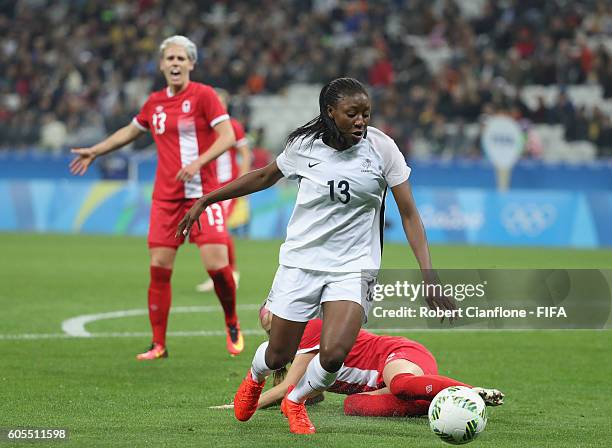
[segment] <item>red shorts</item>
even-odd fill
[[[148,242],[148,247],[166,247],[177,248],[184,243],[184,237],[174,238],[179,223],[197,199],[189,199],[174,201],[153,200],[152,202],[149,225]],[[229,236],[225,224],[225,215],[222,205],[214,204],[206,208],[200,217],[201,232],[196,222],[193,226],[189,235],[189,242],[194,243],[199,246],[206,244],[227,244]]]
[[[422,345],[414,342],[409,343],[404,346],[396,347],[389,353],[379,371],[381,376],[384,368],[387,364],[398,359],[403,359],[411,362],[419,366],[423,371],[423,375],[437,375],[438,373],[437,363],[433,355]]]

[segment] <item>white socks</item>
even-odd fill
[[[251,371],[251,378],[261,384],[264,380],[274,371],[268,367],[265,361],[265,354],[268,344],[268,340],[259,346],[255,354],[252,362]]]
[[[321,366],[319,354],[317,354],[310,362],[304,375],[288,396],[288,399],[296,403],[302,403],[314,392],[321,392],[327,390],[336,380],[338,372],[328,372]]]

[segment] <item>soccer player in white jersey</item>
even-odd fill
[[[160,69],[166,79],[167,87],[150,95],[138,114],[130,123],[99,143],[89,148],[79,148],[71,150],[77,156],[70,164],[71,173],[82,176],[95,159],[128,144],[147,132],[151,132],[156,145],[158,161],[153,194],[148,239],[150,258],[150,282],[148,292],[149,317],[152,330],[152,343],[150,348],[137,356],[137,360],[153,360],[167,357],[166,332],[171,300],[171,277],[177,250],[185,239],[176,239],[173,234],[177,224],[196,199],[218,187],[214,160],[235,144],[235,138],[229,116],[212,87],[189,80],[197,58],[196,44],[184,36],[173,36],[164,40],[160,46]],[[203,263],[214,284],[214,288],[225,313],[226,333],[226,347],[231,356],[240,353],[244,345],[236,312],[236,287],[229,262],[227,244],[229,236],[226,229],[224,211],[220,205],[216,204],[206,210],[206,219],[202,219],[202,230],[193,232],[189,241],[198,245]]]
[[[320,351],[310,362],[303,377],[285,396],[283,406],[292,433],[307,434],[316,432],[303,405],[308,397],[325,390],[335,382],[338,372],[355,341],[369,308],[369,289],[375,280],[367,271],[378,271],[381,262],[384,198],[389,187],[398,206],[406,235],[424,276],[425,282],[435,281],[425,233],[408,181],[410,170],[394,141],[379,130],[368,126],[370,119],[370,99],[361,82],[351,78],[338,78],[325,85],[319,96],[320,115],[289,135],[285,149],[274,162],[263,168],[249,173],[224,187],[199,199],[177,227],[177,238],[187,235],[204,209],[214,203],[266,189],[283,177],[296,180],[299,186],[295,207],[288,226],[286,240],[280,249],[279,266],[266,303],[273,315],[270,338],[257,349],[251,367],[234,397],[234,410],[237,420],[246,421],[254,414],[267,375],[286,365],[295,355],[307,322],[323,311]],[[455,308],[453,301],[443,297],[429,297],[429,305],[449,309]]]

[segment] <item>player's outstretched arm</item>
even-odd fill
[[[283,176],[275,161],[265,167],[248,173],[231,182],[225,186],[206,195],[197,200],[179,224],[176,233],[177,238],[187,235],[190,231],[194,223],[198,222],[199,217],[204,210],[210,205],[218,202],[243,196],[266,189],[270,187],[280,180]]]
[[[407,181],[395,186],[391,189],[398,207],[401,216],[403,228],[412,250],[419,264],[420,269],[424,272],[432,270],[431,258],[424,228],[413,197],[409,181]]]
[[[122,147],[138,138],[144,132],[131,123],[120,129],[101,142],[89,148],[74,148],[70,151],[77,156],[69,164],[70,172],[74,175],[81,175],[85,174],[92,162],[98,157]]]
[[[404,183],[397,185],[391,189],[399,209],[405,234],[418,263],[423,275],[423,280],[428,284],[438,284],[439,281],[436,272],[432,267],[430,253],[425,231],[421,218],[415,203],[409,181],[404,182]],[[426,299],[429,307],[453,310],[457,308],[454,298],[442,296],[432,296],[428,295]]]
[[[289,386],[297,384],[305,373],[308,365],[318,352],[314,350],[314,352],[305,353],[296,355],[283,381],[265,392],[261,395],[258,404],[258,409],[265,408],[279,403],[283,398],[287,392]]]

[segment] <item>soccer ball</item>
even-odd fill
[[[470,388],[461,386],[452,386],[443,390],[435,396],[429,407],[428,414],[431,430],[444,441],[451,444],[464,444],[473,440],[484,430],[487,420],[485,403],[481,397]]]

